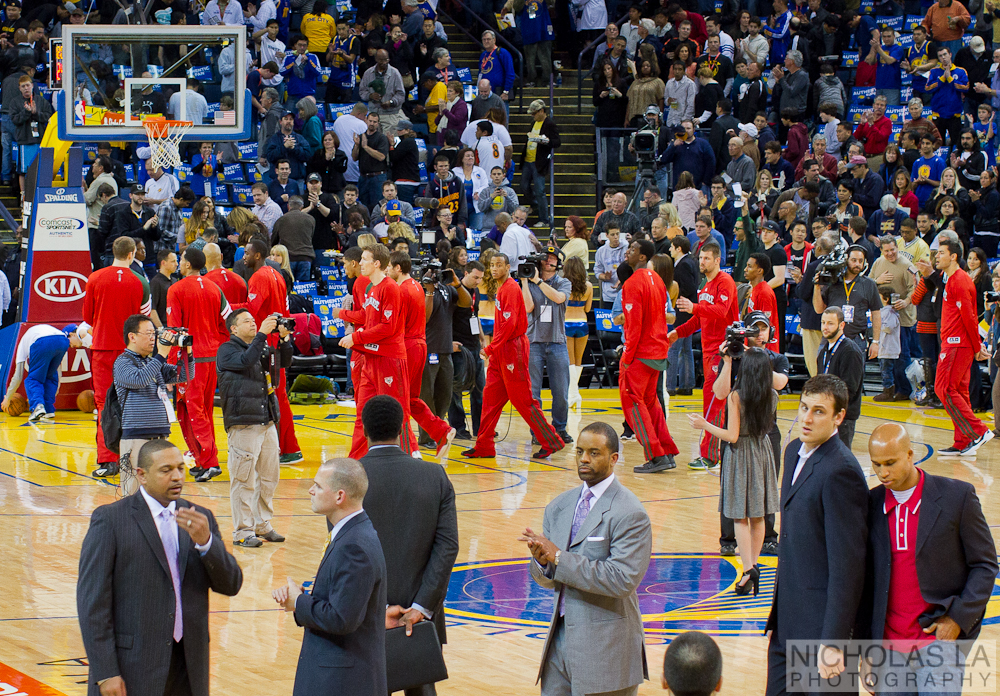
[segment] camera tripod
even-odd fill
[[[646,190],[654,190],[658,192],[659,188],[655,178],[655,171],[649,165],[640,162],[637,166],[636,173],[634,190],[627,209],[641,219],[648,211],[644,212],[641,206]]]

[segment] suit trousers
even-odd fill
[[[427,352],[426,341],[417,339],[406,339],[405,344],[407,357],[406,364],[409,377],[409,409],[412,417],[417,423],[421,430],[436,442],[445,437],[450,429],[449,425],[435,414],[435,413],[422,398],[422,388]],[[411,441],[411,449],[415,448],[417,443]],[[449,391],[449,404],[451,395]]]
[[[170,664],[163,696],[191,696],[192,692],[184,652],[184,645],[183,640],[173,643]]]
[[[677,455],[679,451],[668,430],[663,409],[657,400],[657,387],[661,373],[636,358],[632,363],[620,371],[619,378],[620,397],[624,414],[628,425],[632,428],[644,451],[647,462],[656,457]]]
[[[484,391],[481,423],[474,449],[479,456],[490,457],[495,456],[494,433],[502,412],[509,401],[529,426],[533,434],[542,445],[553,450],[562,449],[564,443],[543,414],[540,403],[532,397],[528,367],[530,358],[530,351],[526,337],[521,337],[495,349],[490,356]]]
[[[280,369],[279,386],[277,390],[277,397],[279,405],[280,417],[278,428],[280,451],[283,455],[300,452],[300,448],[295,434],[293,417],[288,396],[286,382],[286,369]]]
[[[815,376],[818,372],[818,367],[817,358],[822,339],[822,332],[818,330],[809,330],[803,329],[801,331],[803,350],[803,355],[810,377]]]
[[[565,620],[559,619],[550,649],[543,669],[541,681],[541,696],[635,696],[638,692],[638,685],[619,690],[607,692],[585,692],[573,688],[571,666],[567,661],[565,641]]]
[[[786,646],[772,634],[768,648],[768,662],[766,692],[766,696],[784,696],[789,693],[787,686],[787,663]],[[814,691],[805,691],[796,686],[795,694],[809,694],[809,696],[820,693],[819,684],[814,685],[818,688]],[[824,686],[829,683],[819,678],[816,672],[816,679]],[[841,679],[852,679],[846,672],[841,675]],[[830,689],[825,689],[823,693],[829,693]],[[856,673],[856,669],[847,668]]]
[[[726,415],[726,399],[716,399],[712,390],[721,362],[717,347],[708,353],[708,357],[703,357],[704,382],[703,389],[703,413],[706,420],[716,426],[723,427],[724,420]],[[721,462],[721,441],[705,431],[700,444],[700,453],[701,457],[717,464]]]
[[[971,406],[969,386],[971,365],[975,355],[970,347],[958,345],[942,345],[937,368],[935,389],[937,394],[954,425],[954,448],[963,449],[976,439],[985,433],[987,429],[974,413]]]
[[[232,426],[227,430],[228,444],[228,463],[230,478],[230,492],[234,529],[234,542],[258,535],[266,534],[273,529],[270,522],[273,516],[273,495],[278,482],[280,470],[278,436],[273,422],[263,425]]]
[[[367,441],[364,435],[361,417],[366,401],[377,395],[388,395],[393,397],[403,406],[404,414],[403,429],[400,440],[400,447],[407,455],[412,452],[411,445],[410,408],[409,375],[405,359],[366,354],[361,361],[359,379],[355,386],[356,417],[350,454],[350,458],[359,459],[367,453]],[[355,350],[354,360],[361,354]]]
[[[189,382],[177,384],[176,416],[185,441],[195,460],[198,467],[205,469],[219,466],[218,453],[215,437],[214,418],[214,399],[217,383],[216,363],[214,359],[205,359],[206,362],[194,362],[194,374]]]
[[[97,417],[96,438],[98,459],[98,463],[109,463],[118,461],[118,456],[107,448],[104,441],[103,431],[100,425],[103,408],[107,391],[113,383],[113,366],[116,359],[122,351],[114,350],[90,350],[92,380],[95,402],[98,413]]]

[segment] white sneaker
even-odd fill
[[[969,456],[974,455],[981,446],[992,440],[995,436],[992,430],[987,430],[983,435],[972,442],[964,449],[960,452],[962,456]]]
[[[55,417],[55,413],[45,413],[42,417],[43,422],[44,421],[54,421],[56,416]]]
[[[44,405],[39,404],[32,412],[28,419],[28,423],[35,423],[41,420],[45,415],[45,410]]]

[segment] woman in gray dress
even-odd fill
[[[693,428],[706,431],[728,443],[722,462],[720,511],[735,522],[735,534],[744,572],[734,588],[737,595],[757,594],[759,582],[757,562],[763,543],[765,531],[765,516],[777,512],[779,507],[778,484],[775,471],[773,450],[768,434],[774,421],[778,398],[772,387],[772,369],[770,360],[762,348],[749,348],[742,355],[738,384],[727,399],[727,428],[721,428],[708,422],[699,414],[688,414]]]

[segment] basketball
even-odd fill
[[[96,404],[93,390],[86,390],[79,393],[76,400],[77,408],[82,412],[90,414],[95,410]]]
[[[25,397],[19,393],[14,393],[10,398],[7,410],[8,415],[13,416],[20,416],[28,410],[28,403]]]

